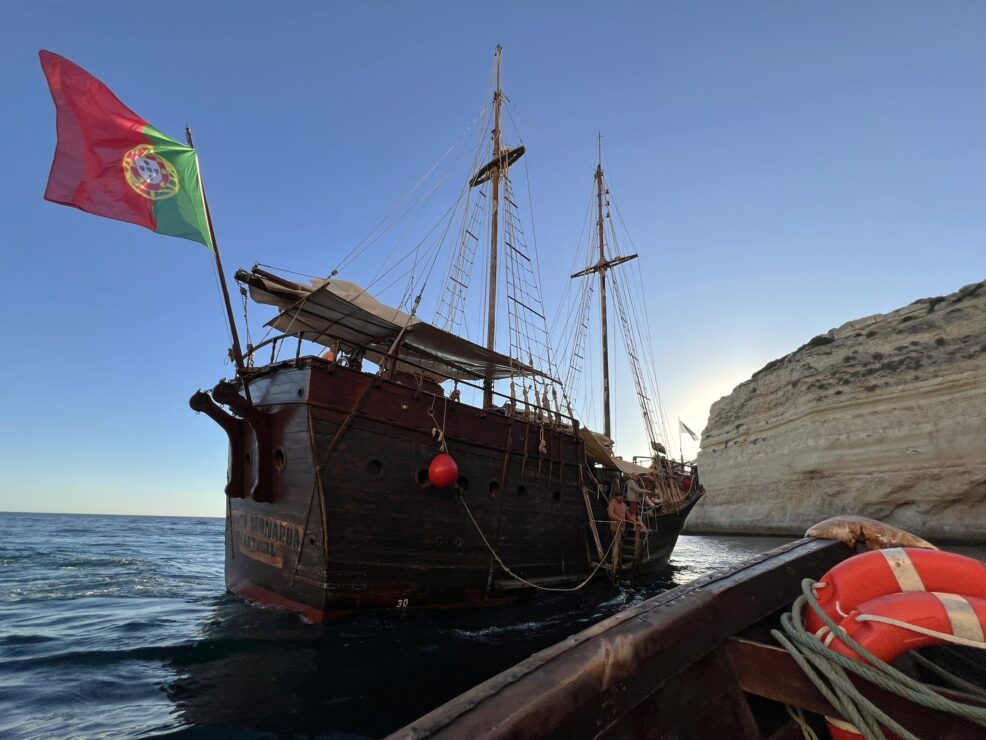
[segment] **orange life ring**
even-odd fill
[[[815,598],[828,616],[838,623],[860,605],[880,596],[904,592],[934,591],[960,594],[986,599],[986,563],[967,557],[942,551],[917,548],[891,548],[862,553],[835,566],[821,578],[813,589]],[[805,627],[809,632],[817,634],[823,627],[822,619],[809,607],[806,611]]]
[[[986,643],[986,599],[936,592],[907,592],[882,596],[864,603],[838,624],[848,635],[878,658],[886,662],[906,652],[922,647],[947,642],[944,638],[935,634],[952,635],[967,641]],[[851,740],[862,736],[852,724],[842,720],[826,717],[832,737],[837,740]],[[863,658],[841,640],[830,634],[824,640],[833,651],[862,662]],[[890,622],[906,623],[927,632],[920,632]]]

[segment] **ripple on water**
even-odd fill
[[[783,540],[682,537],[668,570],[633,590],[616,590],[600,580],[575,593],[530,594],[510,604],[470,609],[372,612],[318,627],[280,610],[253,608],[225,594],[223,579],[223,520],[0,514],[0,565],[0,594],[0,736],[20,738],[142,736],[175,732],[187,737],[269,738],[286,736],[377,737],[393,730],[484,679],[587,626],[663,590],[767,549]]]

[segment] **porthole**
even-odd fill
[[[304,388],[298,388],[297,392],[297,396],[301,399],[304,395]]]
[[[520,484],[517,488],[517,495],[520,496],[524,496],[528,493],[527,492],[526,486]]]
[[[313,536],[309,536],[308,541],[309,546],[314,546],[316,543],[315,539]]]
[[[427,469],[423,468],[420,468],[415,475],[415,479],[418,485],[423,488],[429,486],[430,482]]]
[[[455,488],[456,491],[461,494],[466,492],[469,488],[469,479],[465,476],[459,476],[456,481]]]
[[[443,545],[444,541],[442,536],[437,536],[434,541],[437,546],[439,546]]]
[[[383,464],[380,460],[372,459],[366,463],[366,471],[368,476],[373,480],[379,480],[383,474]]]
[[[274,456],[274,465],[278,472],[283,472],[286,466],[286,457],[283,449],[280,448],[275,451]]]
[[[463,541],[461,537],[456,537],[454,543],[457,548],[461,548],[463,543]]]
[[[497,481],[491,481],[488,487],[488,493],[490,498],[495,498],[499,492],[500,486]]]

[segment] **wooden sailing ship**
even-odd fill
[[[651,452],[655,485],[643,525],[621,526],[617,538],[610,535],[606,510],[608,493],[633,465],[620,460],[576,419],[551,357],[537,273],[526,253],[515,213],[508,169],[524,155],[524,147],[504,147],[501,130],[500,47],[491,105],[492,155],[469,177],[467,190],[489,213],[481,229],[478,208],[462,213],[460,249],[451,263],[441,304],[445,319],[427,323],[418,318],[421,292],[397,309],[383,304],[357,285],[334,277],[302,284],[259,266],[235,276],[255,302],[276,306],[279,314],[268,323],[275,335],[249,347],[234,379],[192,396],[191,407],[208,415],[222,427],[229,439],[226,533],[226,580],[229,591],[255,601],[295,609],[314,622],[362,607],[406,607],[478,603],[504,599],[524,588],[576,588],[597,573],[623,574],[666,563],[687,515],[702,493],[695,468]],[[463,315],[463,297],[480,232],[488,229],[489,249],[485,347],[455,334]],[[498,256],[506,274],[510,352],[497,352]],[[626,258],[607,258],[601,241],[598,263],[588,270],[599,275],[604,297],[607,270]],[[597,172],[601,240],[603,184],[601,166]],[[329,350],[321,355],[302,351],[313,343]],[[605,435],[610,438],[607,370]],[[287,359],[278,354],[295,341],[297,348]],[[463,398],[463,390],[482,400],[472,405]]]

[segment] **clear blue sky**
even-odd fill
[[[483,105],[494,45],[504,44],[505,91],[521,114],[548,301],[561,291],[590,191],[597,131],[606,136],[606,159],[618,201],[654,290],[660,381],[667,411],[700,431],[711,403],[768,361],[835,325],[983,279],[986,232],[986,7],[981,3],[856,2],[534,3],[392,2],[181,2],[153,5],[34,1],[0,4],[3,146],[0,209],[5,274],[0,442],[0,510],[222,515],[226,443],[217,426],[187,409],[188,395],[224,376],[225,330],[210,254],[201,246],[50,204],[41,199],[55,142],[53,107],[36,57],[40,47],[65,55],[104,81],[124,102],[167,134],[180,138],[185,122],[193,125],[227,270],[260,262],[324,274],[451,145]],[[617,417],[628,415],[625,390]],[[253,309],[255,331],[264,312]]]

